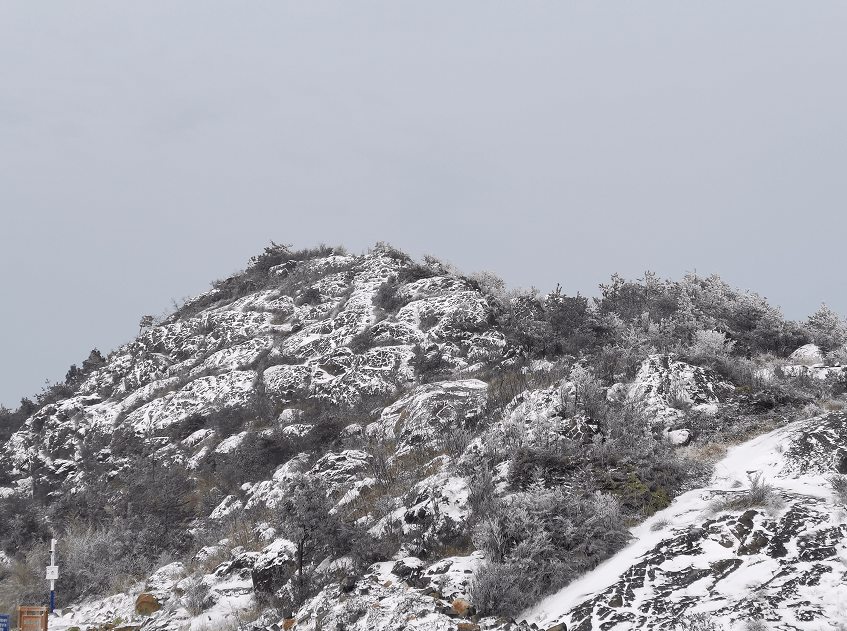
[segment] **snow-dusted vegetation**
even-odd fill
[[[734,290],[717,276],[662,281],[649,273],[636,282],[615,276],[596,299],[506,288],[491,271],[466,275],[432,257],[418,263],[385,243],[358,257],[324,246],[298,252],[273,243],[243,271],[219,282],[159,322],[144,317],[138,338],[105,356],[96,350],[66,378],[14,411],[0,410],[4,470],[0,471],[0,610],[44,602],[44,542],[55,536],[62,570],[52,628],[234,629],[238,628],[358,629],[593,628],[818,628],[847,622],[841,565],[847,560],[845,375],[847,325],[824,306],[804,323],[789,322],[760,295]]]

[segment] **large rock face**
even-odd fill
[[[376,482],[369,475],[369,454],[359,450],[346,450],[339,452],[329,452],[316,461],[313,466],[309,467],[307,454],[301,454],[278,468],[274,473],[272,478],[252,486],[246,491],[247,499],[246,508],[251,509],[260,506],[274,508],[288,493],[292,482],[296,480],[299,475],[303,474],[319,479],[332,498],[347,503],[355,499]]]
[[[92,627],[144,613],[148,631],[170,631],[214,625],[244,626],[235,612],[290,595],[295,565],[294,544],[280,537],[280,505],[303,475],[320,481],[336,512],[358,526],[361,546],[346,557],[312,558],[307,571],[321,577],[323,589],[283,622],[271,605],[250,625],[254,629],[422,629],[557,629],[666,628],[682,615],[708,609],[726,624],[759,617],[783,628],[815,629],[838,618],[837,604],[844,601],[847,518],[823,480],[832,473],[847,473],[847,414],[831,414],[775,433],[730,454],[709,489],[690,493],[634,531],[635,543],[595,572],[529,612],[525,623],[478,618],[472,599],[471,583],[485,560],[475,549],[485,499],[508,497],[515,452],[570,457],[545,484],[569,484],[576,469],[603,452],[602,401],[643,405],[650,427],[633,426],[681,445],[689,438],[680,422],[688,408],[715,409],[734,388],[713,372],[661,354],[645,359],[634,384],[616,384],[606,391],[582,363],[572,366],[569,378],[522,392],[505,405],[484,381],[467,377],[519,370],[487,300],[474,283],[431,264],[420,266],[388,247],[360,256],[332,255],[276,265],[261,278],[240,275],[224,280],[101,361],[89,362],[77,392],[34,413],[2,449],[12,483],[0,489],[0,497],[18,493],[58,499],[94,479],[121,494],[130,474],[144,469],[130,455],[142,453],[157,467],[178,469],[204,490],[192,529],[203,545],[190,563],[167,563],[131,591],[80,604],[74,615],[50,620],[54,631]],[[844,379],[847,369],[817,364],[814,349],[806,349],[780,371],[822,379]],[[728,408],[774,414],[789,396],[776,390],[735,396]],[[741,505],[753,479],[775,485],[762,504]],[[207,590],[203,615],[191,614],[190,590]],[[357,552],[386,559],[363,572]]]
[[[281,538],[264,549],[252,565],[251,576],[253,587],[256,591],[269,594],[274,592],[283,587],[293,575],[297,568],[295,560],[296,556],[296,546],[291,542]]]
[[[480,416],[485,406],[488,385],[484,382],[471,379],[435,383],[419,386],[393,404],[385,408],[378,420],[365,428],[366,434],[375,438],[396,441],[394,458],[402,458],[414,450],[438,451],[451,430],[465,428],[469,422]]]
[[[162,606],[153,594],[145,593],[141,593],[136,600],[135,609],[135,613],[142,616],[148,616],[155,612],[160,610]]]
[[[822,363],[824,360],[824,354],[818,346],[814,344],[805,344],[794,351],[788,357],[789,361],[796,363],[806,363],[811,364]]]
[[[402,629],[425,631],[454,631],[458,629],[473,631],[481,628],[496,629],[529,630],[529,625],[514,625],[505,620],[497,622],[494,618],[470,620],[472,607],[464,605],[470,577],[482,561],[482,554],[476,553],[468,557],[449,557],[429,566],[415,558],[403,558],[396,562],[376,563],[365,576],[346,584],[327,587],[297,613],[297,628],[315,631],[322,629],[344,629],[348,631],[391,631]]]
[[[551,448],[561,441],[575,441],[583,443],[590,443],[595,435],[600,433],[599,424],[588,415],[580,403],[575,384],[569,381],[561,380],[546,388],[527,390],[516,396],[505,408],[500,420],[491,430],[495,442],[504,446],[514,446],[523,444],[537,448]]]

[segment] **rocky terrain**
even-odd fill
[[[158,322],[145,321],[137,338],[103,357],[97,350],[65,380],[1,419],[13,429],[3,447],[0,500],[11,519],[0,528],[0,610],[44,601],[43,541],[59,539],[57,608],[50,629],[393,629],[512,629],[745,628],[820,629],[847,623],[846,601],[847,414],[841,357],[847,326],[824,307],[805,324],[790,323],[758,296],[731,290],[716,277],[660,282],[651,276],[632,284],[615,277],[593,303],[560,292],[508,291],[493,273],[466,275],[430,257],[421,264],[383,243],[363,256],[323,247],[297,252],[273,243],[245,271],[223,280]]]

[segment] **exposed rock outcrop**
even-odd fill
[[[685,410],[693,407],[707,410],[716,409],[715,404],[735,391],[735,386],[724,380],[712,370],[680,361],[669,355],[651,355],[643,362],[629,391],[629,397],[642,403],[654,426],[663,427],[668,430],[672,429],[683,416]]]

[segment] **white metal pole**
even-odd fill
[[[50,584],[51,591],[50,604],[50,613],[52,614],[54,611],[54,600],[55,580],[51,579]],[[51,566],[55,566],[55,546],[56,540],[51,538]]]

